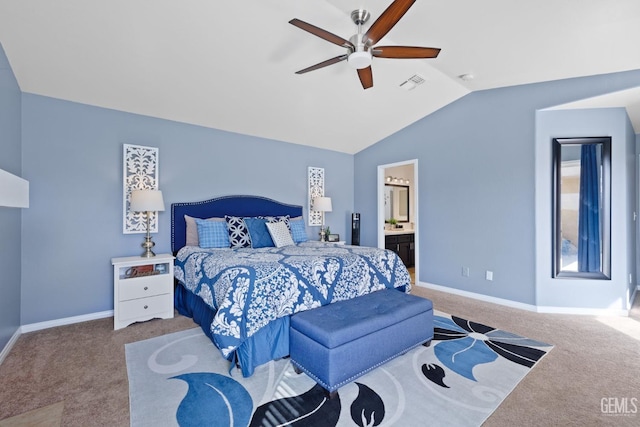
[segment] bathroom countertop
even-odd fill
[[[396,228],[392,229],[385,229],[385,235],[389,235],[406,234],[414,234],[414,229],[402,228]]]

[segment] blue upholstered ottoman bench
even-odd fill
[[[352,299],[334,303],[314,309],[297,313],[291,317],[290,328],[290,355],[292,363],[297,372],[304,372],[325,389],[331,398],[337,394],[337,389],[371,370],[421,344],[428,345],[433,337],[433,306],[431,301],[393,289],[386,289]]]

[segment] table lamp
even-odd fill
[[[132,190],[130,200],[130,210],[136,212],[146,212],[146,236],[145,240],[141,245],[145,250],[141,256],[144,257],[154,257],[155,253],[151,250],[155,244],[151,239],[150,230],[150,216],[153,211],[165,211],[162,193],[161,190],[143,189],[141,190]]]
[[[332,202],[330,197],[317,197],[313,199],[313,210],[322,212],[322,223],[320,235],[321,235],[320,241],[326,241],[325,228],[325,212],[332,212]]]

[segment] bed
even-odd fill
[[[171,205],[171,226],[172,248],[175,257],[175,276],[176,280],[175,307],[179,313],[192,318],[212,341],[227,360],[241,367],[243,376],[250,376],[258,365],[289,355],[289,318],[294,313],[362,295],[386,288],[395,288],[408,293],[410,289],[410,276],[402,261],[394,252],[383,249],[318,242],[300,235],[300,225],[304,225],[302,206],[287,204],[259,196],[226,196],[199,202],[175,203]],[[254,247],[238,247],[247,244],[237,240],[235,221],[239,219],[248,229],[249,225],[271,224],[287,230],[294,243],[278,246],[264,244],[264,237],[253,233],[258,228],[252,226],[250,236]],[[224,247],[224,242],[212,245],[205,230],[229,230],[230,247]],[[194,242],[194,227],[198,227],[200,241]],[[218,240],[225,236],[216,235]]]

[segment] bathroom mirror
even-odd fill
[[[389,222],[392,218],[399,222],[409,222],[409,202],[409,186],[392,184],[385,184],[385,222]]]
[[[610,249],[611,175],[611,137],[599,137],[597,138],[557,138],[553,140],[553,157],[554,161],[553,174],[553,278],[610,279],[611,263]]]

